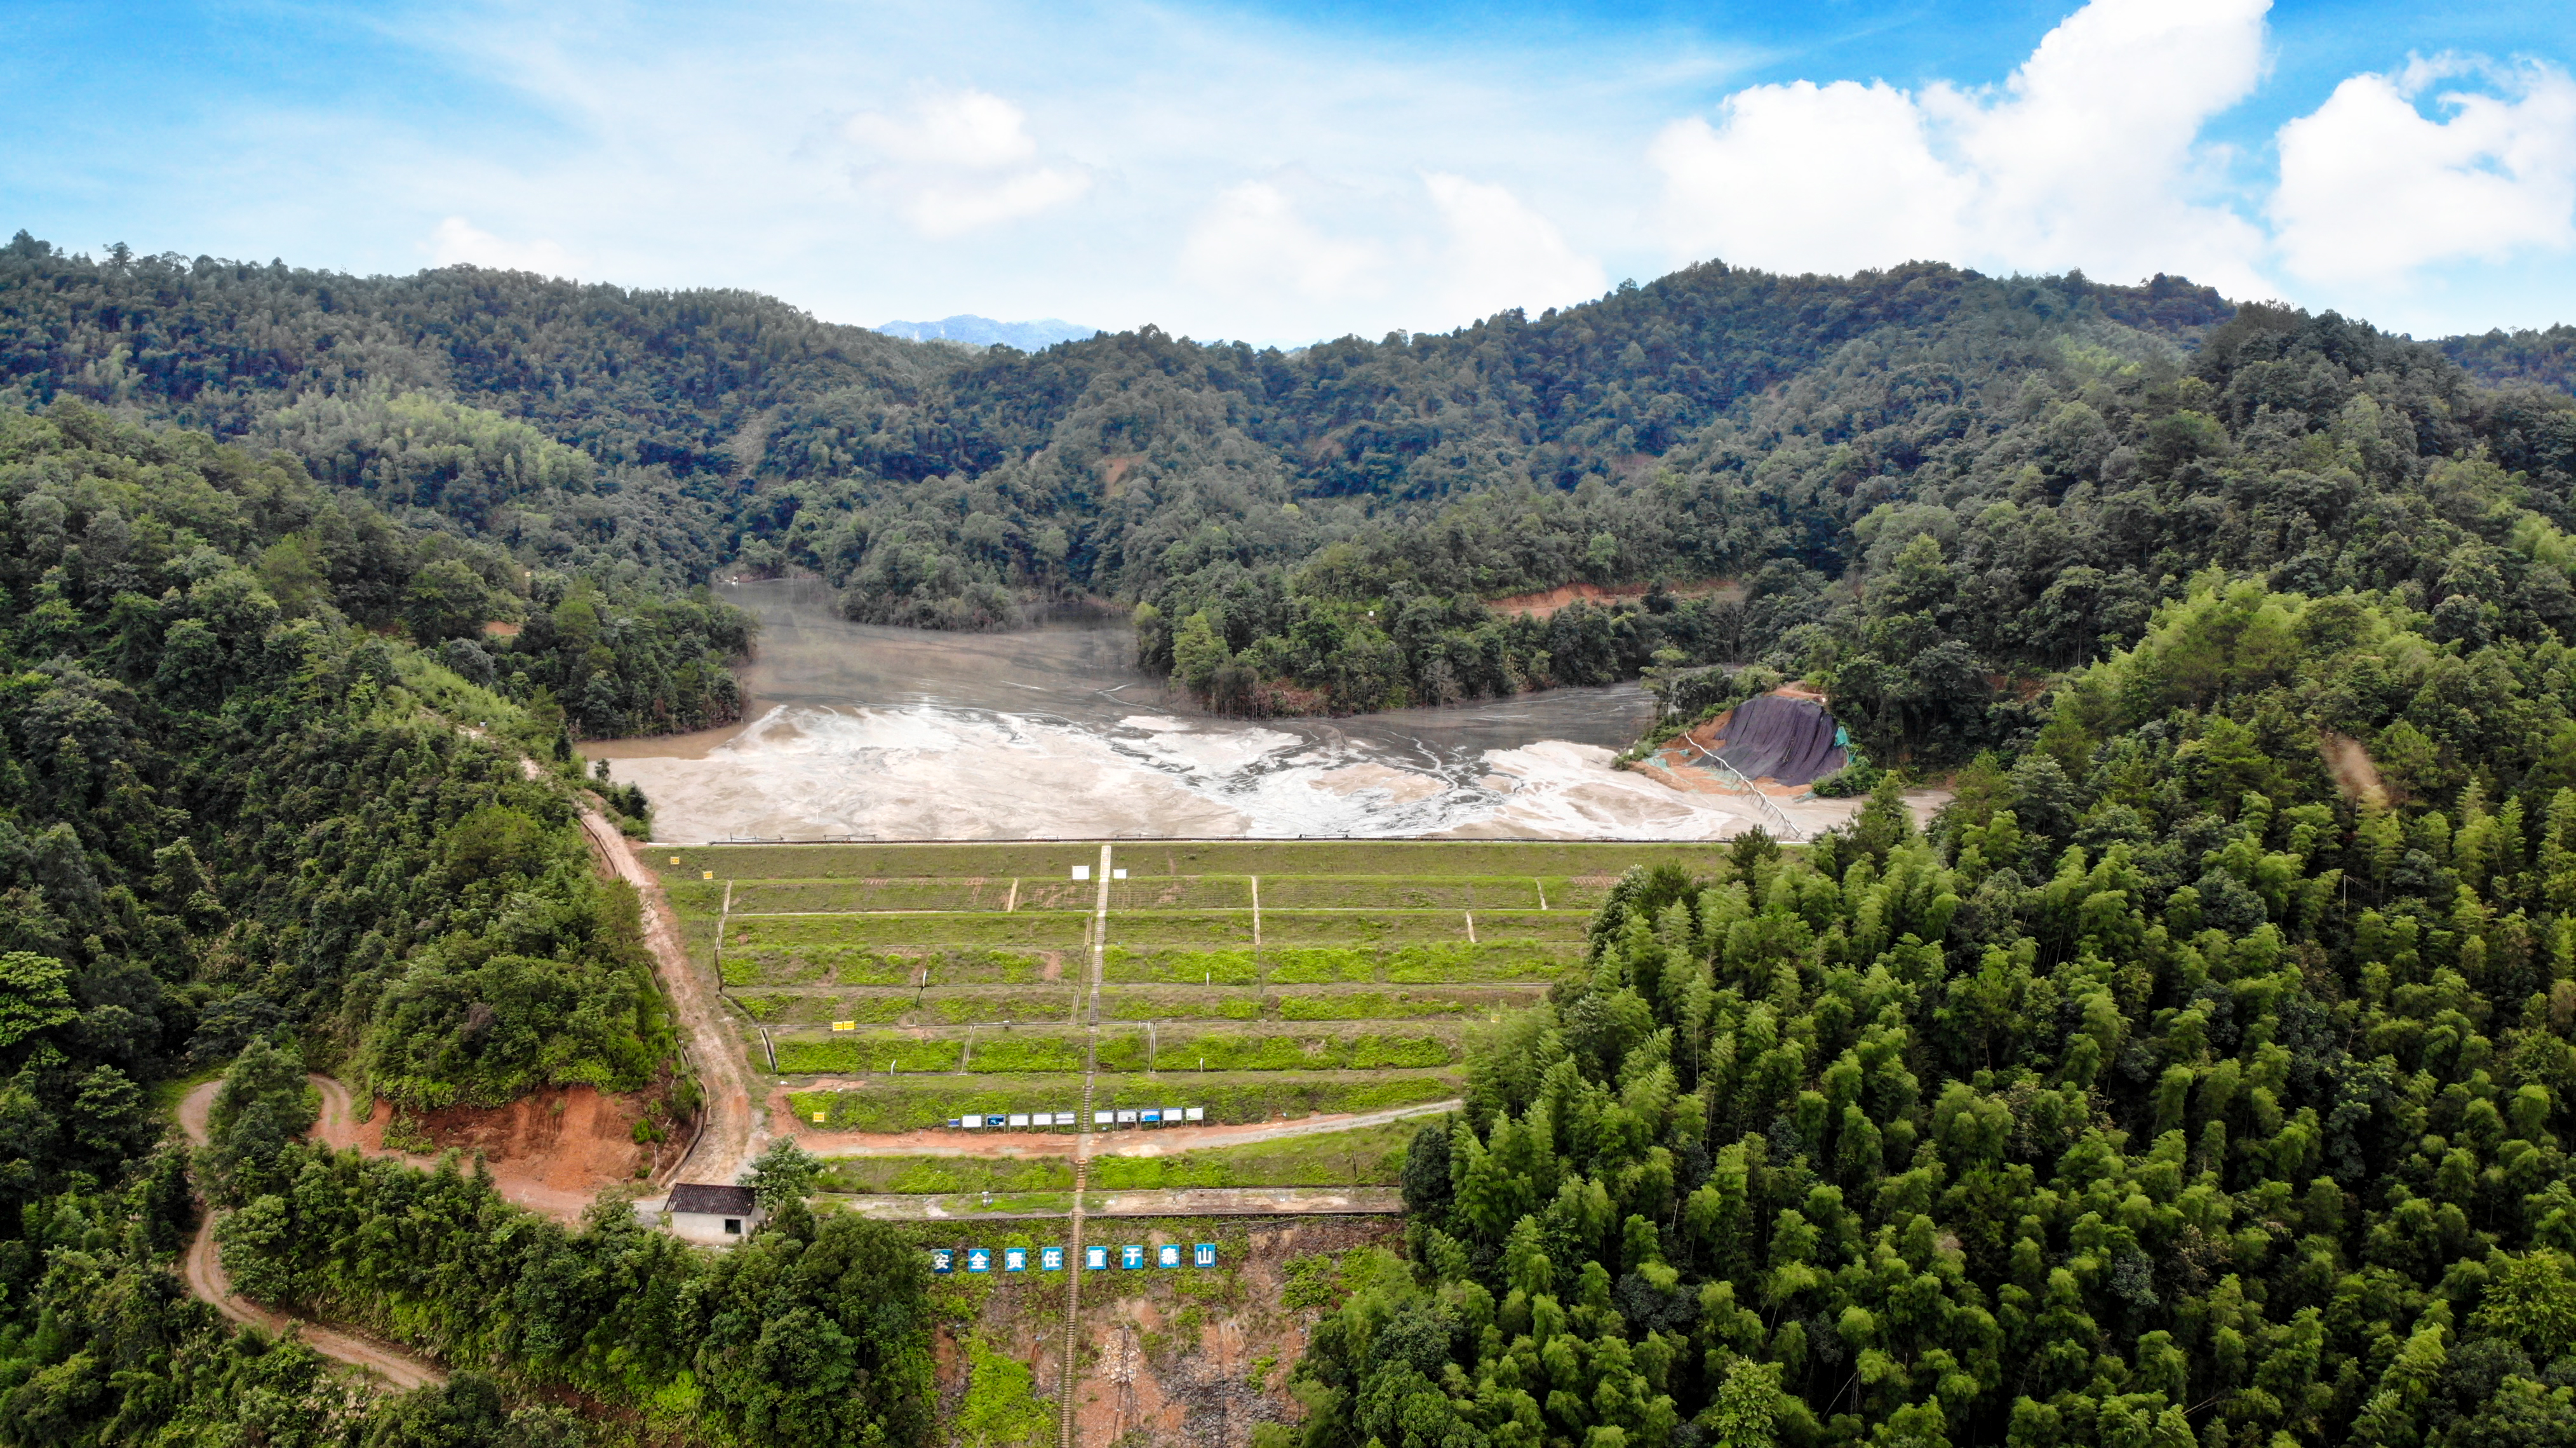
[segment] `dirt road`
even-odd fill
[[[390,1346],[304,1318],[287,1315],[233,1294],[214,1239],[215,1216],[208,1210],[184,1259],[184,1279],[192,1295],[210,1304],[230,1320],[278,1335],[295,1328],[304,1342],[327,1357],[373,1372],[402,1390],[447,1382],[447,1375],[437,1367]],[[222,1084],[218,1081],[202,1084],[185,1095],[178,1110],[182,1127],[193,1146],[208,1144],[210,1103]],[[343,1119],[348,1113],[348,1099],[335,1082],[316,1075],[314,1082],[324,1087],[325,1113],[331,1111],[335,1092]]]
[[[595,858],[613,874],[635,888],[642,900],[644,936],[684,1039],[684,1049],[701,1088],[703,1119],[696,1139],[683,1157],[654,1175],[656,1186],[681,1180],[730,1185],[766,1141],[746,1072],[744,1049],[737,1032],[719,1005],[717,984],[701,978],[689,956],[657,876],[643,864],[622,832],[578,789],[572,797]],[[468,737],[507,748],[480,728],[449,722]],[[524,775],[533,782],[547,773],[534,758],[519,756]]]
[[[1192,1150],[1237,1146],[1362,1128],[1459,1110],[1464,1102],[1454,1099],[1369,1112],[1319,1115],[1282,1121],[1244,1124],[1105,1131],[1088,1136],[1088,1156],[1163,1156]],[[802,1148],[822,1157],[920,1156],[990,1157],[1071,1156],[1079,1138],[1064,1132],[928,1130],[902,1133],[839,1132],[798,1123],[790,1128]],[[783,1087],[772,1094],[772,1120],[795,1121]],[[819,1088],[840,1084],[828,1079],[815,1082]]]
[[[679,937],[675,919],[652,873],[643,867],[617,828],[586,803],[579,810],[585,833],[604,866],[636,888],[643,900],[645,933],[704,1094],[705,1123],[689,1152],[665,1176],[729,1184],[760,1143],[740,1045],[715,1002],[712,984],[700,980]],[[307,1343],[330,1358],[372,1371],[401,1389],[446,1382],[444,1372],[419,1358],[353,1333],[276,1311],[233,1294],[214,1240],[214,1217],[208,1213],[186,1255],[184,1276],[190,1291],[232,1320],[273,1332],[296,1328]],[[356,1147],[376,1155],[394,1155],[367,1138],[344,1086],[329,1077],[310,1076],[323,1101],[315,1135],[336,1148]],[[566,1220],[577,1219],[593,1193],[569,1190],[544,1179],[503,1172],[494,1181],[506,1199]],[[180,1102],[179,1119],[189,1141],[202,1146],[209,1140],[209,1112],[221,1082],[207,1082],[189,1092]],[[543,772],[534,761],[522,758],[522,768],[532,780]],[[434,1158],[404,1156],[415,1165],[434,1165]],[[463,731],[481,739],[483,731],[466,727]]]
[[[1107,1217],[1362,1215],[1400,1214],[1403,1209],[1400,1189],[1392,1187],[1294,1188],[1225,1188],[1219,1187],[1090,1192],[1084,1198],[1084,1215],[1094,1224]],[[1070,1205],[1061,1210],[984,1211],[974,1195],[830,1194],[822,1198],[877,1220],[995,1221],[1000,1220],[1070,1220]]]
[[[704,1123],[691,1150],[659,1179],[730,1185],[763,1145],[766,1135],[756,1117],[743,1044],[717,1001],[716,983],[700,975],[680,936],[678,923],[655,874],[643,864],[620,830],[585,802],[580,817],[596,856],[642,896],[646,942],[653,955],[703,1094]]]

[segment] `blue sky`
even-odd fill
[[[1561,305],[1705,256],[1778,270],[1842,272],[1921,256],[1997,271],[2083,269],[2111,281],[2179,271],[2238,295],[2335,308],[2419,335],[2576,321],[2576,5],[2376,0],[2137,0],[1681,5],[1013,3],[1009,0],[696,6],[650,3],[16,3],[0,13],[0,223],[85,251],[110,243],[382,273],[465,260],[641,286],[750,286],[837,320],[867,323],[968,311],[1281,342],[1454,326],[1500,307]]]

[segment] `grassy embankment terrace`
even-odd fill
[[[1115,844],[1105,923],[1096,921],[1101,882],[1070,880],[1072,866],[1099,867],[1098,843],[694,847],[655,853],[691,950],[720,972],[728,999],[767,1034],[753,1061],[765,1073],[773,1049],[800,1118],[834,1129],[888,1132],[930,1127],[963,1114],[1077,1109],[1085,1069],[1099,1071],[1094,1108],[1193,1104],[1218,1123],[1385,1109],[1455,1096],[1468,1031],[1536,999],[1582,955],[1592,911],[1620,870],[1665,859],[1708,870],[1718,847],[1520,842],[1313,842]],[[1187,1185],[1354,1184],[1346,1143],[1330,1183],[1289,1182],[1258,1166],[1196,1163],[1119,1169]],[[917,1190],[1022,1193],[1064,1189],[1006,1177],[1004,1185],[922,1186]],[[1096,1006],[1089,980],[1095,929],[1104,948]],[[850,1181],[888,1182],[893,1167],[872,1166]]]
[[[1405,1147],[1419,1127],[1415,1122],[1400,1122],[1266,1142],[1156,1156],[1095,1155],[1089,1172],[1092,1190],[1105,1192],[1189,1188],[1394,1186],[1399,1181]],[[923,1195],[1016,1194],[1070,1191],[1074,1180],[1069,1155],[1009,1159],[913,1156],[834,1159],[828,1166],[820,1188],[830,1193]]]

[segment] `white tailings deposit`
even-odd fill
[[[1208,717],[1133,667],[1133,633],[1116,623],[1061,624],[1008,634],[931,633],[851,624],[835,616],[829,591],[811,581],[734,584],[722,591],[763,621],[758,658],[745,675],[746,724],[700,735],[598,743],[584,749],[651,797],[658,840],[1339,837],[1722,839],[1769,818],[1750,798],[1674,789],[1644,774],[1611,770],[1610,759],[1645,726],[1653,704],[1637,686],[1554,690],[1485,703],[1348,718],[1247,721]],[[1847,818],[1856,800],[1794,804],[1802,830]]]

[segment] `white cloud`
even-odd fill
[[[1035,159],[1037,143],[1026,133],[1024,112],[1009,102],[986,93],[971,90],[925,100],[908,119],[863,112],[846,123],[845,133],[890,160],[902,164],[990,169],[1005,167]]]
[[[1577,253],[1554,224],[1530,209],[1504,187],[1437,173],[1424,176],[1425,185],[1449,230],[1449,240],[1437,265],[1445,327],[1516,306],[1535,311],[1600,295],[1607,281],[1599,262]]]
[[[1035,215],[1078,199],[1090,188],[1089,176],[1079,170],[1046,168],[1027,171],[982,182],[932,182],[915,189],[905,203],[905,215],[922,234],[929,237],[950,237]]]
[[[1296,167],[1262,180],[1240,182],[1222,190],[1194,222],[1180,248],[1180,275],[1236,311],[1288,336],[1320,336],[1388,328],[1449,329],[1515,306],[1533,311],[1599,296],[1607,284],[1601,263],[1577,250],[1556,225],[1504,186],[1443,172],[1422,173],[1414,186],[1362,189],[1328,184]]]
[[[2576,243],[2576,83],[2563,71],[2537,62],[2506,70],[2449,57],[2415,63],[2395,75],[2366,74],[2346,79],[2317,111],[2284,125],[2279,134],[2281,180],[2270,206],[2285,264],[2293,274],[2325,283],[2393,282],[2426,265],[2467,260],[2501,262],[2525,247],[2563,251]],[[2433,98],[2444,119],[2420,113],[2417,99],[2438,80],[2481,75],[2499,94],[2453,89]]]
[[[2177,270],[2237,291],[2258,287],[2262,232],[2229,209],[2203,201],[2207,172],[2221,160],[2198,141],[2205,122],[2249,95],[2262,75],[2266,0],[2094,0],[2052,30],[2001,88],[1968,92],[1941,83],[1913,93],[1876,82],[1756,86],[1727,98],[1715,125],[1696,117],[1668,125],[1649,151],[1663,178],[1666,241],[1680,258],[1713,253],[1735,262],[1790,271],[1847,270],[1923,258],[2031,270],[2079,267],[2120,278]]]
[[[1925,117],[1914,97],[1885,85],[1838,82],[1822,87],[1801,81],[1741,91],[1726,102],[1722,128],[1695,117],[1674,123],[1655,138],[1649,157],[1665,178],[1665,233],[1682,258],[1713,254],[1740,264],[1790,272],[1845,272],[1910,260],[1961,255],[1973,183],[1933,156]]]
[[[554,241],[543,239],[514,243],[475,227],[465,217],[450,215],[436,226],[428,244],[433,266],[442,267],[461,264],[500,269],[533,272],[552,277],[572,277],[582,268],[571,253]]]
[[[1256,180],[1228,187],[1190,229],[1181,251],[1182,272],[1194,282],[1216,292],[1274,298],[1285,292],[1310,301],[1339,301],[1376,293],[1385,258],[1382,249],[1367,242],[1333,238],[1307,220],[1281,185]]]
[[[907,222],[924,237],[945,238],[1032,216],[1078,199],[1091,188],[1091,173],[1076,164],[1038,165],[1039,147],[1027,131],[1025,112],[1008,101],[985,92],[968,90],[925,98],[908,117],[865,112],[848,120],[842,132],[872,158],[861,174],[863,183],[891,197]]]

